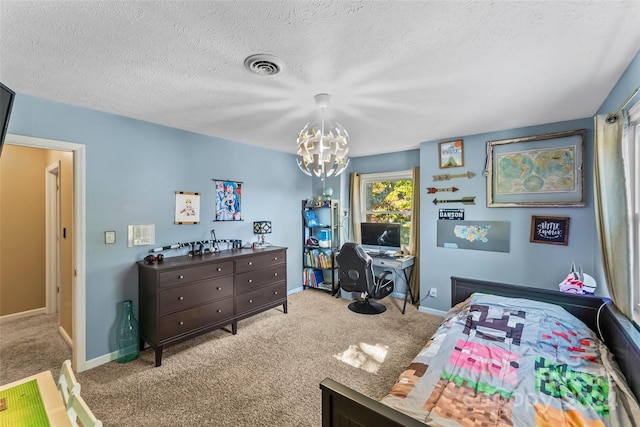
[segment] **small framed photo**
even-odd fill
[[[457,140],[444,142],[439,143],[439,164],[440,168],[446,168],[459,167],[464,166],[464,159],[463,140]]]
[[[570,217],[532,216],[531,223],[530,242],[568,246],[568,237]]]
[[[175,191],[175,217],[174,224],[199,224],[200,220],[200,193]]]

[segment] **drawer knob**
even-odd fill
[[[179,275],[178,277],[179,279],[183,279],[185,277],[183,275]]]
[[[248,262],[248,265],[251,266],[252,264],[252,262]]]
[[[184,300],[184,297],[183,296],[179,296],[178,298],[180,301]]]
[[[222,268],[218,267],[217,270],[218,272],[222,271]]]
[[[253,300],[251,299],[250,298],[249,303],[253,303]]]
[[[181,321],[179,323],[180,326],[184,325],[184,323],[185,322]]]
[[[215,288],[219,291],[223,289],[220,287]]]
[[[218,309],[217,312],[220,313],[223,311],[220,309]]]
[[[252,283],[252,279],[250,279],[249,278],[248,283]]]
[[[275,274],[274,272],[274,277],[279,275],[278,274],[277,271]]]
[[[277,261],[278,259],[278,257],[274,257],[274,261]]]
[[[278,293],[278,291],[276,291],[275,290],[274,295],[277,295]]]

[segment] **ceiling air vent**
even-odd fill
[[[244,62],[246,68],[250,71],[257,74],[262,75],[270,76],[278,74],[284,69],[284,65],[280,59],[274,56],[266,54],[255,54],[257,55],[252,55],[246,58]]]

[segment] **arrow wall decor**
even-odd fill
[[[433,203],[437,205],[443,203],[461,203],[467,205],[475,205],[475,196],[471,196],[469,197],[464,197],[461,199],[437,199],[437,198],[433,200]]]
[[[448,180],[456,178],[462,178],[466,177],[470,179],[471,178],[475,176],[476,174],[470,171],[469,172],[460,174],[450,174],[434,175],[433,178],[434,181],[439,181]]]
[[[433,187],[429,187],[427,188],[428,194],[432,194],[438,192],[455,192],[459,190],[458,188],[454,187],[439,188]]]

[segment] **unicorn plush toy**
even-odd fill
[[[567,293],[582,294],[593,295],[596,287],[596,282],[594,278],[588,275],[583,273],[581,265],[576,271],[575,263],[572,263],[570,272],[566,277],[559,285],[560,291]]]

